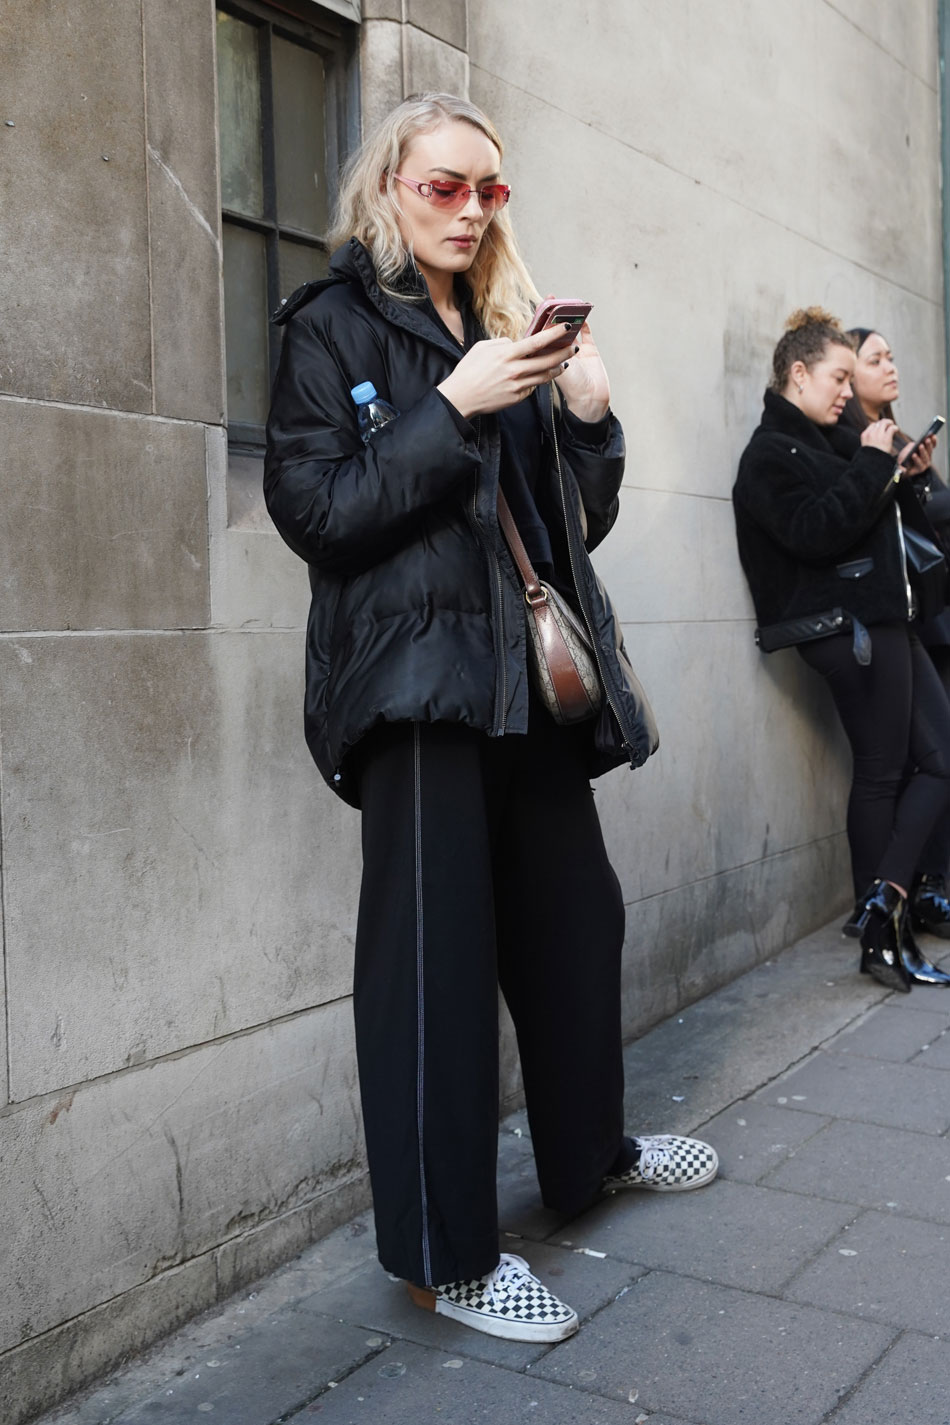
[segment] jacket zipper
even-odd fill
[[[471,508],[471,518],[476,535],[483,546],[490,562],[492,573],[492,595],[494,607],[493,629],[496,663],[495,696],[496,702],[492,735],[499,736],[504,734],[507,724],[508,688],[504,604],[504,587],[501,567],[496,552],[482,536],[477,510],[479,482],[477,473],[473,485]],[[480,445],[481,435],[481,420],[478,416],[475,421],[476,433],[476,443]]]
[[[915,612],[912,589],[909,579],[906,557],[906,547],[904,539],[902,518],[899,507],[895,502],[894,508],[895,512],[902,573],[908,611],[907,615],[908,621],[914,620]]]

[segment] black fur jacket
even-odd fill
[[[908,596],[897,508],[906,522],[919,527],[920,505],[911,488],[893,482],[894,456],[861,443],[855,432],[839,427],[819,427],[782,396],[767,390],[762,419],[741,458],[733,495],[739,553],[761,627],[841,607],[866,625],[908,619]]]

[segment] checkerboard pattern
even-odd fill
[[[436,1289],[436,1311],[489,1334],[517,1340],[540,1341],[560,1340],[577,1330],[578,1318],[573,1309],[554,1296],[530,1271],[526,1262],[515,1254],[502,1254],[497,1268],[486,1277],[443,1285]]]
[[[634,1138],[634,1143],[640,1150],[639,1158],[631,1167],[620,1174],[605,1179],[604,1188],[610,1190],[633,1187],[656,1191],[682,1191],[702,1187],[714,1179],[718,1170],[718,1156],[711,1146],[699,1140],[673,1135],[654,1135]]]

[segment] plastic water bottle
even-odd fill
[[[364,445],[368,443],[377,430],[398,416],[398,412],[387,402],[379,398],[372,382],[365,382],[351,388],[351,395],[357,406],[357,416],[360,435]]]

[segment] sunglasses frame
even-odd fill
[[[444,202],[434,198],[435,183],[412,180],[394,172],[393,178],[415,190],[426,202],[433,202],[435,207],[445,211],[454,211],[463,208],[473,193],[477,195],[483,209],[491,208],[496,209],[504,207],[510,199],[510,186],[505,184],[487,184],[481,189],[473,188],[456,180],[440,180],[443,186],[455,188],[455,196],[452,202]],[[503,196],[490,198],[486,204],[484,193],[496,193]]]

